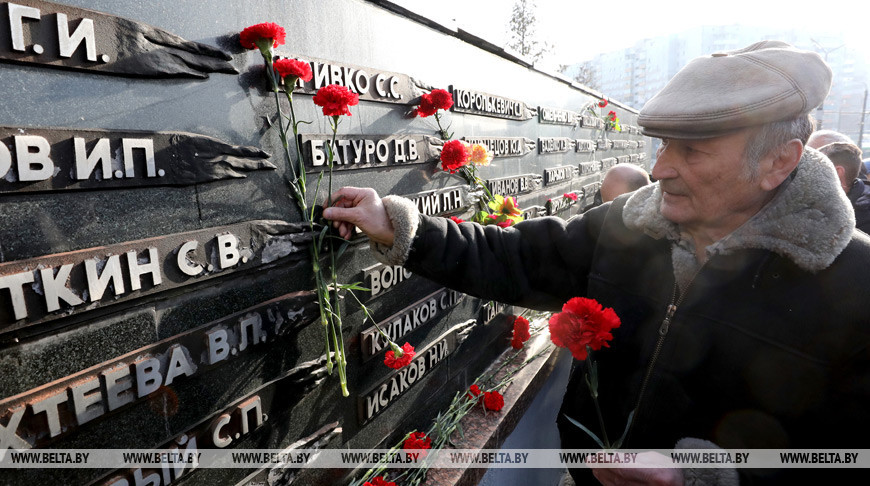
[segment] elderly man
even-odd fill
[[[648,174],[641,168],[632,164],[620,164],[611,168],[606,172],[601,184],[600,190],[602,202],[610,202],[620,195],[632,192],[651,183]]]
[[[865,448],[870,426],[870,328],[867,316],[870,237],[854,230],[854,218],[828,159],[803,146],[813,128],[808,113],[825,99],[832,73],[818,55],[768,40],[737,51],[718,53],[693,60],[642,108],[638,121],[645,134],[663,139],[652,175],[659,181],[567,221],[554,218],[533,219],[506,229],[419,215],[411,201],[390,195],[381,199],[370,189],[342,188],[333,197],[337,204],[324,212],[347,238],[355,225],[367,233],[380,256],[445,285],[473,295],[537,309],[558,310],[569,298],[586,295],[615,310],[621,319],[609,348],[596,353],[600,377],[599,398],[610,437],[619,436],[633,410],[633,421],[623,447],[633,449],[694,448]],[[594,475],[604,484],[737,484],[735,469],[595,469]],[[594,448],[594,442],[562,417],[568,416],[598,431],[596,413],[585,384],[583,362],[576,362],[558,421],[564,448]],[[795,484],[809,475],[806,469],[770,471],[739,469],[754,485],[767,482]],[[841,484],[846,469],[828,469],[822,476],[827,484]],[[589,472],[577,468],[575,479]]]

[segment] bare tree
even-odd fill
[[[535,11],[537,7],[533,0],[517,0],[513,7],[513,12],[509,24],[509,28],[511,32],[511,38],[507,46],[535,62],[541,59],[545,53],[548,53],[552,47],[546,42],[538,42],[536,34],[536,21]]]
[[[563,74],[570,76],[572,80],[592,89],[599,89],[597,85],[597,71],[592,63],[589,61],[573,65],[560,65],[558,71]]]
[[[588,88],[598,89],[598,73],[592,63],[587,61],[579,64],[560,64],[558,71],[563,74],[570,77],[572,80],[577,82]]]

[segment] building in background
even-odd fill
[[[639,40],[631,48],[600,54],[591,60],[566,68],[565,73],[569,76],[581,70],[592,73],[592,86],[609,96],[639,109],[670,80],[682,66],[695,57],[720,51],[739,49],[759,40],[772,39],[785,41],[799,48],[818,52],[831,66],[833,73],[833,83],[831,91],[824,103],[814,114],[821,127],[843,132],[870,152],[870,140],[867,135],[861,137],[861,131],[870,121],[863,119],[870,73],[867,61],[862,54],[844,43],[842,35],[825,32],[799,31],[740,25],[702,26],[666,36]]]

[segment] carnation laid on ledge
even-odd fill
[[[530,339],[531,336],[530,331],[530,324],[528,320],[522,316],[518,316],[515,320],[513,326],[513,333],[511,342],[511,346],[515,349],[521,349],[526,341]]]
[[[382,476],[376,476],[370,481],[365,482],[363,486],[396,486],[396,482],[389,482],[385,480]]]
[[[414,432],[403,442],[403,449],[414,450],[425,450],[431,448],[431,439],[423,432]]]
[[[483,401],[485,409],[492,411],[500,411],[504,406],[504,399],[502,395],[496,391],[491,392],[485,392],[484,395]]]

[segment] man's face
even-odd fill
[[[715,236],[713,241],[726,235],[738,227],[761,208],[767,200],[768,192],[762,189],[758,183],[758,178],[751,179],[745,166],[743,154],[751,131],[747,129],[724,136],[700,140],[664,139],[657,153],[657,161],[652,171],[653,177],[659,180],[663,196],[661,207],[662,215],[688,232],[705,231]]]

